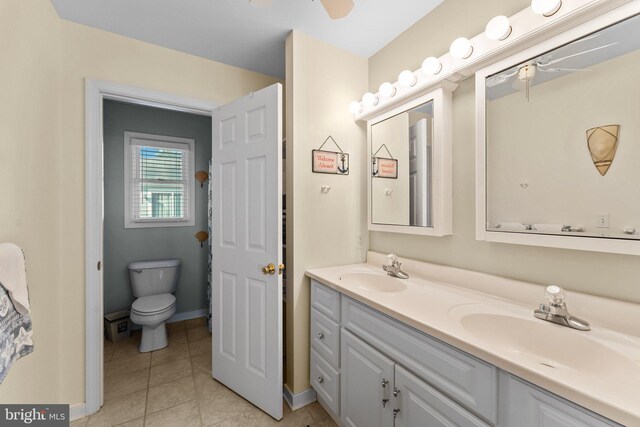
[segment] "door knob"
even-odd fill
[[[279,267],[279,275],[282,275],[285,269],[285,265],[284,264],[280,264]]]
[[[266,274],[273,275],[275,274],[275,266],[273,263],[269,263],[267,266],[263,267],[262,266],[261,272],[262,270],[263,275],[268,275]]]

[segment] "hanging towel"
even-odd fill
[[[1,243],[0,248],[0,384],[4,380],[12,364],[20,358],[33,352],[32,326],[29,314],[30,310],[26,278],[24,254],[18,246],[8,243]]]
[[[28,295],[24,257],[22,250],[16,245],[12,243],[0,243],[0,283],[7,291],[17,311],[21,314],[25,315],[29,314],[30,309]]]

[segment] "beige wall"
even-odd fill
[[[640,287],[637,282],[640,275],[640,261],[639,257],[483,242],[475,241],[475,195],[474,80],[469,78],[460,84],[453,97],[453,124],[454,128],[453,167],[454,210],[453,215],[453,236],[441,238],[374,232],[370,233],[370,249],[386,253],[393,252],[406,257],[465,268],[537,283],[555,283],[569,289],[636,302],[640,302]],[[499,14],[510,15],[528,6],[528,0],[493,0],[480,2],[475,0],[448,0],[369,60],[370,90],[377,90],[378,85],[385,80],[395,81],[400,70],[407,68],[416,70],[425,56],[439,56],[446,52],[451,41],[458,36],[474,36],[482,31],[487,21],[493,16]]]
[[[365,161],[366,141],[364,126],[356,124],[348,110],[349,102],[360,97],[367,90],[367,60],[313,39],[294,30],[287,39],[286,93],[287,137],[287,298],[286,308],[287,387],[295,393],[309,389],[309,281],[304,275],[305,269],[364,261],[366,242],[358,249],[356,235],[360,233],[366,238],[366,165]],[[311,173],[311,150],[319,147],[329,135],[333,136],[343,149],[350,154],[350,174],[346,176]],[[319,192],[322,185],[332,186],[327,195]]]
[[[55,402],[78,403],[84,401],[84,202],[84,78],[90,77],[211,101],[222,104],[276,82],[274,78],[60,20],[49,1],[10,0],[0,3],[0,48],[3,101],[0,105],[0,120],[7,120],[0,127],[2,150],[0,164],[5,208],[0,211],[0,241],[14,241],[25,248],[33,316],[35,352],[16,364],[0,388],[0,402]]]
[[[15,363],[0,388],[0,403],[50,402],[62,402],[61,381],[65,374],[64,349],[61,342],[64,300],[68,293],[61,283],[61,231],[60,168],[61,142],[60,118],[59,21],[48,1],[0,1],[0,176],[2,200],[0,211],[0,242],[10,241],[22,246],[26,255],[33,329],[34,352]]]
[[[585,226],[585,235],[615,235],[626,238],[631,236],[623,234],[623,228],[630,225],[640,230],[640,198],[631,196],[640,182],[640,143],[640,128],[637,124],[640,107],[640,86],[628,84],[637,75],[640,62],[640,50],[589,67],[590,72],[575,72],[532,87],[529,102],[520,90],[487,103],[488,165],[488,221],[493,226],[500,222],[547,223]],[[620,139],[614,162],[604,177],[595,168],[586,144],[586,129],[609,124],[621,124]],[[610,213],[610,228],[597,228],[596,216],[600,213]],[[519,185],[524,182],[529,185],[526,189]]]

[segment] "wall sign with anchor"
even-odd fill
[[[332,136],[328,136],[323,143],[318,149],[312,150],[312,172],[317,173],[344,175],[349,175],[349,154],[344,152],[333,138]],[[338,152],[322,150],[324,146],[330,139],[340,151]]]
[[[372,155],[372,177],[381,178],[398,179],[398,160],[394,159],[385,143]],[[390,158],[382,157],[375,157],[382,148],[386,150]]]

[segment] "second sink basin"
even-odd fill
[[[498,305],[482,304],[465,304],[450,308],[449,314],[459,320],[461,326],[468,332],[484,341],[529,361],[554,369],[570,369],[578,371],[596,373],[601,372],[606,375],[624,376],[638,371],[638,363],[622,354],[610,346],[593,337],[593,332],[579,331],[534,318],[532,309],[530,316],[524,311]]]
[[[403,279],[394,278],[385,274],[359,272],[357,273],[348,273],[340,277],[341,281],[353,283],[362,289],[376,292],[389,293],[395,293],[400,292],[406,289],[407,285],[403,283]]]

